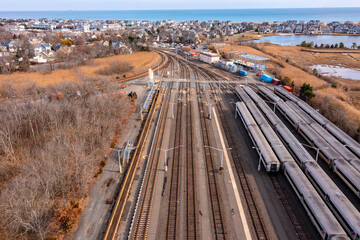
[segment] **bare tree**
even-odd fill
[[[74,219],[80,213],[76,206],[69,206],[69,201],[82,199],[88,192],[90,187],[89,183],[99,166],[99,161],[110,144],[111,140],[130,111],[130,99],[121,96],[99,97],[92,94],[93,90],[90,84],[63,84],[55,85],[51,90],[42,90],[37,92],[62,91],[66,97],[60,101],[54,102],[41,101],[33,103],[29,106],[21,105],[1,109],[0,120],[0,173],[3,178],[0,193],[0,237],[4,235],[6,239],[44,239],[51,234],[55,234],[59,231],[68,231],[72,226]],[[83,97],[77,100],[73,100],[73,96],[77,91],[81,91]]]

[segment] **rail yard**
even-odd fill
[[[155,49],[163,58],[163,64],[155,70],[159,73],[151,83],[146,108],[141,108],[140,113],[143,119],[139,135],[134,143],[136,147],[129,151],[129,162],[124,164],[117,190],[110,204],[109,213],[98,223],[103,226],[97,234],[96,239],[355,239],[360,240],[360,145],[303,101],[281,87],[262,83],[254,78],[224,71],[196,60],[186,58],[171,50]]]

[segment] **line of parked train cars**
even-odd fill
[[[280,87],[275,87],[274,91],[278,95],[285,99],[293,101],[295,103],[307,113],[315,120],[324,128],[334,136],[342,143],[354,153],[359,159],[360,155],[360,143],[356,141],[344,132],[314,109],[302,100],[294,95],[288,92]]]
[[[236,87],[236,91],[239,97],[244,101],[248,108],[256,119],[265,136],[281,163],[285,174],[304,206],[310,217],[320,233],[323,239],[345,239],[335,224],[332,229],[331,225],[324,226],[324,219],[328,218],[331,219],[326,213],[322,206],[323,202],[312,195],[312,198],[308,199],[310,193],[313,194],[313,188],[309,182],[310,181],[345,230],[352,239],[360,239],[360,216],[358,211],[344,195],[301,144],[280,119],[276,115],[266,103],[249,87],[246,86],[243,88]],[[267,121],[259,113],[258,107],[272,126],[271,128]],[[245,111],[240,109],[241,104],[237,104],[237,112]],[[309,180],[303,178],[301,168]],[[295,167],[294,158],[301,167]],[[256,105],[250,104],[252,98]],[[313,204],[310,208],[309,204]]]
[[[266,140],[260,130],[258,126],[254,121],[251,116],[249,112],[245,111],[246,107],[242,106],[240,102],[235,105],[237,105],[237,111],[244,125],[247,130],[250,137],[260,157],[259,164],[259,171],[261,166],[261,162],[262,162],[267,172],[278,172],[280,168],[280,163],[273,151],[271,147]]]
[[[297,113],[284,102],[281,98],[276,95],[269,89],[263,86],[258,86],[259,91],[263,96],[271,101],[276,104],[276,107],[293,126],[307,141],[310,145],[316,147],[319,154],[329,165],[334,172],[343,180],[356,195],[360,198],[360,172],[356,168],[358,159],[352,160],[351,162],[347,162],[338,151],[340,150],[335,148],[327,142],[326,136],[320,134],[317,132],[321,132],[322,128],[321,126],[317,126],[313,124],[313,126],[309,125],[299,114],[302,113]]]

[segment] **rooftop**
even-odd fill
[[[255,55],[249,54],[244,54],[239,56],[242,58],[245,58],[250,60],[259,61],[264,61],[269,60],[271,59]]]
[[[212,57],[218,57],[220,56],[216,53],[206,52],[201,52],[200,54],[206,55]]]

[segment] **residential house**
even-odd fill
[[[1,45],[6,47],[8,51],[13,52],[18,52],[16,51],[20,50],[20,44],[18,40],[7,40],[2,42],[1,41]]]
[[[45,63],[49,61],[52,61],[54,56],[54,52],[51,50],[51,46],[50,44],[46,44],[42,43],[44,44],[38,44],[32,45],[31,49],[31,53],[35,56],[29,60],[31,61],[29,62],[38,63]]]
[[[350,29],[349,29],[347,33],[350,34],[360,34],[360,26],[355,26],[357,27],[354,27]]]

